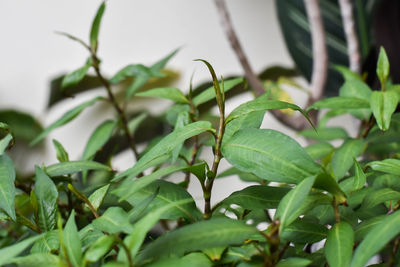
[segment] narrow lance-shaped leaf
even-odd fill
[[[50,177],[66,175],[84,171],[92,170],[96,170],[111,171],[110,167],[93,161],[70,161],[68,162],[62,162],[51,165],[47,167],[46,168],[46,172]]]
[[[17,243],[13,245],[6,247],[0,249],[0,266],[2,266],[8,263],[12,262],[13,259],[21,253],[27,248],[34,242],[40,238],[41,238],[41,235],[37,235],[24,240]]]
[[[276,211],[275,218],[279,218],[280,222],[280,233],[284,229],[286,225],[288,225],[292,222],[293,218],[289,219],[291,214],[298,209],[306,198],[309,192],[310,191],[315,180],[315,176],[311,176],[313,177],[306,178],[287,194],[285,196],[280,202]]]
[[[62,92],[70,87],[77,85],[83,79],[87,73],[89,69],[92,65],[92,62],[90,58],[86,61],[85,65],[68,74],[64,76],[61,83],[61,86]]]
[[[56,222],[57,205],[58,193],[56,186],[53,182],[42,169],[37,166],[36,165],[35,170],[36,178],[34,190],[38,205],[38,209],[39,225],[41,230],[46,232],[55,228]]]
[[[175,88],[170,88],[167,87],[163,88],[157,88],[153,89],[143,92],[137,93],[136,96],[145,97],[156,97],[160,98],[169,99],[178,103],[187,104],[189,103],[189,101],[185,96],[179,89]]]
[[[381,130],[385,131],[389,129],[391,119],[392,115],[396,109],[398,102],[398,96],[396,92],[392,91],[384,91],[386,92],[378,91],[374,91],[371,95],[370,101],[370,105],[378,126]]]
[[[334,225],[329,231],[325,246],[324,252],[330,267],[348,267],[352,256],[352,252],[354,243],[354,233],[352,227],[348,223],[344,222],[339,223]]]
[[[102,257],[110,250],[115,241],[115,236],[105,235],[100,238],[91,244],[91,245],[84,255],[84,262],[94,262],[98,261]]]
[[[56,150],[56,155],[57,159],[61,162],[65,162],[69,161],[69,156],[65,149],[60,142],[59,142],[55,139],[53,139],[53,144]]]
[[[157,72],[161,71],[165,66],[170,59],[179,51],[179,48],[178,48],[174,50],[166,56],[154,64],[150,67],[152,71]]]
[[[109,188],[110,184],[108,184],[106,185],[101,187],[91,194],[88,199],[92,205],[95,209],[96,210],[101,206]]]
[[[378,171],[382,172],[396,175],[400,175],[400,160],[396,159],[384,159],[386,160],[378,161],[373,161],[368,163],[367,166],[376,171]]]
[[[60,118],[45,129],[33,140],[31,141],[30,145],[32,146],[36,144],[42,140],[48,134],[55,129],[66,124],[72,120],[76,117],[87,107],[92,105],[96,102],[101,99],[101,97],[97,97],[93,99],[85,102],[72,109],[67,112]]]
[[[80,241],[77,227],[75,223],[75,212],[73,209],[66,224],[64,230],[63,235],[64,243],[68,256],[69,259],[73,266],[81,266],[82,256],[81,241]]]
[[[4,211],[9,217],[15,221],[16,217],[14,205],[15,193],[15,187],[14,183],[16,175],[13,162],[6,154],[2,154],[4,155],[0,155],[0,209]]]
[[[400,212],[399,211],[387,216],[378,224],[372,228],[359,245],[355,251],[354,255],[351,262],[350,267],[363,267],[367,263],[369,259],[382,249],[388,242],[400,233],[400,229],[399,225],[400,219]]]
[[[31,254],[26,256],[20,257],[18,257],[12,260],[12,264],[13,263],[17,264],[17,266],[36,267],[49,266],[53,266],[62,267],[67,266],[66,262],[62,261],[60,257],[49,253],[34,253],[36,254]]]
[[[354,157],[355,173],[355,177],[353,186],[354,190],[357,190],[363,187],[366,183],[366,176],[362,169],[360,165]]]
[[[359,98],[351,97],[332,97],[324,99],[323,99],[316,102],[307,108],[307,112],[308,111],[312,109],[342,109],[346,110],[351,109],[358,109],[369,108],[369,103],[367,100]]]
[[[112,134],[116,124],[114,121],[108,120],[99,125],[94,131],[90,137],[85,147],[82,158],[84,160],[88,160],[92,159],[98,150],[102,148],[104,144],[108,141]]]
[[[341,179],[347,172],[352,166],[354,162],[353,159],[357,157],[361,154],[364,147],[364,141],[361,139],[354,139],[345,141],[337,151],[333,155],[331,163],[333,171],[334,177],[337,180]]]
[[[13,137],[9,132],[5,137],[0,140],[0,156],[4,154],[5,151],[13,140]]]
[[[385,91],[386,82],[389,75],[390,69],[389,61],[385,50],[383,47],[380,47],[380,51],[378,59],[377,68],[376,72],[381,83],[382,89],[382,91]]]
[[[126,212],[120,207],[110,207],[105,211],[103,215],[93,221],[92,224],[96,229],[113,234],[123,232],[128,234],[132,232],[132,227],[129,222],[129,218]]]
[[[93,21],[90,33],[90,44],[93,51],[97,51],[98,43],[98,37],[100,26],[100,25],[105,8],[105,2],[102,2],[102,3],[99,8]]]
[[[276,267],[304,267],[309,266],[312,262],[311,260],[303,258],[291,257],[290,258],[286,258],[280,261],[276,264]]]

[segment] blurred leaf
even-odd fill
[[[91,244],[91,245],[85,253],[84,256],[84,262],[96,262],[108,252],[111,248],[115,241],[115,240],[114,236],[106,235],[105,235],[100,238]]]
[[[355,177],[353,185],[354,190],[356,190],[362,188],[366,183],[366,176],[362,169],[360,165],[354,157],[355,173]]]
[[[93,170],[98,170],[111,171],[110,167],[93,161],[87,161],[83,160],[81,161],[76,161],[62,162],[51,165],[46,167],[46,172],[50,177],[66,175],[84,171]]]
[[[311,129],[304,130],[300,132],[299,131],[299,135],[310,139],[327,141],[339,139],[347,139],[348,135],[346,131],[342,128],[336,127],[331,127],[327,128],[317,128],[317,130]]]
[[[141,114],[132,119],[128,122],[128,128],[131,134],[134,134],[138,128],[141,123],[148,117],[148,114],[144,113],[141,113]]]
[[[365,220],[358,225],[355,230],[355,242],[359,242],[360,241],[369,233],[371,229],[380,223],[386,216],[387,215],[380,215],[367,220]]]
[[[269,66],[258,75],[258,77],[262,80],[269,80],[276,81],[281,77],[294,77],[299,76],[299,72],[295,69],[276,65],[272,66]]]
[[[65,245],[68,256],[69,261],[71,262],[73,266],[80,266],[82,261],[81,241],[80,241],[77,227],[75,223],[75,212],[73,209],[66,224],[64,228],[63,236],[63,240]]]
[[[364,99],[353,97],[345,97],[341,96],[339,97],[332,97],[323,99],[313,103],[312,105],[307,108],[307,112],[308,111],[312,109],[342,109],[346,110],[355,109],[360,109],[369,108],[370,106],[368,101]]]
[[[364,199],[362,204],[361,209],[370,209],[379,204],[383,202],[392,200],[395,201],[400,200],[400,192],[394,190],[389,188],[384,188],[372,192],[366,195]]]
[[[392,115],[396,109],[399,100],[397,94],[393,91],[388,91],[384,92],[380,91],[374,91],[371,95],[370,102],[371,108],[374,116],[376,120],[377,124],[382,131],[388,130],[390,125]]]
[[[77,85],[86,75],[89,69],[92,65],[92,61],[90,57],[86,62],[85,65],[70,73],[64,76],[61,83],[61,90],[63,90],[63,91],[67,88]]]
[[[365,166],[367,166],[376,171],[378,171],[382,172],[396,175],[400,175],[400,160],[396,159],[385,159],[381,161],[374,161],[370,162]]]
[[[16,192],[14,183],[16,176],[13,161],[5,154],[0,155],[0,209],[4,211],[12,220],[16,221],[16,215],[14,205],[14,200]]]
[[[222,152],[224,156],[229,162],[240,170],[253,173],[259,177],[270,181],[290,183],[298,183],[306,178],[321,172],[320,166],[314,162],[310,156],[306,152],[295,140],[277,131],[264,129],[244,129],[235,133],[222,148]]]
[[[17,143],[18,141],[28,142],[32,141],[43,129],[39,122],[33,117],[29,114],[20,111],[8,109],[9,110],[0,110],[0,122],[6,123],[9,127]]]
[[[35,173],[36,177],[34,190],[37,200],[38,204],[38,208],[39,226],[42,231],[47,232],[55,228],[56,222],[57,205],[58,193],[56,186],[53,182],[42,169],[35,165]]]
[[[166,87],[164,88],[157,88],[142,92],[137,93],[136,96],[143,97],[156,97],[160,98],[169,99],[177,103],[187,104],[190,102],[189,101],[185,96],[179,89],[175,88],[172,88]]]
[[[155,77],[161,77],[162,75],[159,71],[155,71],[150,68],[145,66],[141,64],[131,64],[126,66],[119,71],[109,80],[111,84],[115,84],[119,83],[123,81],[127,78],[129,77],[133,77],[137,78],[143,76],[149,78],[154,76]]]
[[[206,89],[198,95],[193,98],[192,100],[194,105],[198,106],[206,102],[215,98],[215,91],[214,86],[210,86],[210,87]],[[224,80],[223,84],[225,93],[234,88],[238,85],[242,83],[243,83],[244,79],[242,78],[236,78],[228,80]],[[222,89],[222,82],[220,82],[219,85]]]
[[[85,102],[68,111],[60,118],[45,129],[33,140],[30,143],[31,147],[39,142],[48,134],[53,130],[57,128],[66,124],[71,121],[76,117],[87,107],[92,105],[96,102],[102,98],[100,97],[96,97],[93,99]]]
[[[120,207],[110,207],[105,211],[103,215],[93,221],[92,224],[95,228],[95,229],[110,233],[111,234],[123,232],[129,234],[132,230],[132,226],[129,222],[129,218],[126,212]]]
[[[181,255],[186,252],[194,251],[219,246],[227,246],[241,243],[252,235],[257,233],[257,229],[238,221],[225,218],[217,218],[191,224],[170,232],[167,234],[150,243],[139,255],[137,261],[139,262],[149,258],[156,258],[169,254]]]
[[[178,48],[174,50],[166,56],[151,66],[151,69],[156,72],[160,71],[165,67],[168,62],[179,50],[179,48]]]
[[[106,142],[108,141],[112,134],[116,125],[116,123],[115,122],[111,120],[107,120],[100,124],[94,131],[89,138],[88,142],[86,144],[82,157],[83,160],[89,160],[93,158],[97,151],[101,149]]]
[[[34,242],[39,239],[43,235],[38,235],[26,239],[10,246],[6,247],[0,249],[0,266],[10,263],[15,259],[15,257],[21,253],[27,248]]]
[[[291,257],[292,258],[287,258],[280,261],[276,264],[276,267],[302,267],[309,266],[312,262],[311,260],[303,258],[299,258]]]
[[[63,144],[59,143],[56,139],[53,139],[53,144],[56,150],[56,155],[57,159],[61,162],[68,162],[69,160],[69,156],[65,149],[62,145]]]
[[[106,185],[101,187],[95,191],[90,195],[88,199],[94,208],[95,208],[96,212],[101,205],[107,193],[110,184],[108,184]]]
[[[0,156],[3,155],[5,151],[13,141],[13,136],[11,134],[7,134],[5,137],[0,140]]]
[[[334,267],[342,267],[349,266],[350,260],[351,260],[354,242],[354,234],[352,226],[345,222],[341,222],[334,225],[329,231],[324,250],[325,255],[327,259],[329,266]]]
[[[58,251],[60,244],[59,239],[58,230],[54,230],[46,232],[40,239],[39,239],[35,242],[30,251],[32,254],[41,253],[51,253],[58,252]]]
[[[377,68],[376,72],[378,76],[381,83],[382,91],[386,90],[385,89],[387,79],[389,76],[390,67],[389,62],[385,49],[382,47],[380,47],[380,51],[378,60],[377,64]]]
[[[305,148],[306,152],[315,160],[320,159],[326,156],[332,152],[333,150],[334,152],[334,148],[330,143],[326,142],[318,142],[320,143],[315,143],[310,145]]]
[[[260,178],[257,176],[249,172],[245,172],[238,169],[234,167],[232,167],[218,174],[216,178],[223,178],[235,175],[237,175],[242,181],[249,182],[265,183],[267,181],[264,179]]]
[[[333,171],[334,177],[337,181],[342,178],[353,165],[354,163],[353,159],[358,157],[363,151],[365,145],[363,139],[351,139],[345,141],[336,151],[333,155],[331,162],[331,164]]]
[[[282,239],[290,242],[302,244],[309,243],[315,243],[327,237],[328,229],[324,226],[320,224],[304,221],[306,220],[297,220],[290,224],[291,225],[286,226],[282,233]]]
[[[98,37],[100,26],[100,25],[105,8],[105,2],[102,2],[102,3],[97,11],[96,15],[92,23],[90,34],[90,45],[93,50],[93,51],[97,51],[98,43]]]
[[[344,192],[343,192],[335,179],[328,174],[326,173],[322,173],[318,175],[317,176],[315,180],[314,187],[320,189],[325,190],[332,194],[334,196],[335,196],[337,201],[342,204],[346,202],[346,196]]]
[[[275,218],[280,220],[280,233],[288,225],[294,220],[290,217],[302,204],[306,198],[310,191],[315,180],[314,176],[305,179],[301,182],[293,189],[283,197],[278,206],[275,214]]]
[[[68,266],[66,262],[62,261],[59,256],[54,255],[46,253],[37,253],[29,255],[15,258],[12,262],[22,267],[40,267],[47,266],[62,267],[66,267]]]
[[[358,246],[355,252],[350,265],[352,267],[364,267],[368,260],[378,252],[392,239],[400,233],[399,220],[400,222],[400,212],[397,211],[392,214],[387,216],[378,224],[373,227],[368,233]]]

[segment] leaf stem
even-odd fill
[[[336,222],[336,223],[340,223],[340,214],[338,204],[335,197],[333,197],[333,203],[332,201],[335,216]]]

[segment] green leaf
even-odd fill
[[[73,209],[66,224],[64,228],[63,234],[63,238],[64,244],[66,248],[66,253],[67,251],[69,261],[71,262],[73,266],[80,266],[82,261],[82,252],[81,241],[80,241],[77,227],[75,223],[75,212]]]
[[[115,121],[107,120],[99,125],[94,131],[90,137],[85,147],[82,158],[84,160],[88,160],[92,159],[98,150],[102,148],[109,139],[111,136],[113,132],[116,125]]]
[[[387,79],[389,76],[390,68],[389,61],[385,50],[381,45],[380,50],[380,51],[378,59],[376,72],[378,76],[381,83],[382,91],[386,90],[385,89]]]
[[[92,205],[95,208],[96,212],[103,202],[104,199],[107,193],[110,184],[108,184],[106,185],[101,187],[91,194],[88,199]]]
[[[290,188],[280,187],[275,187],[259,185],[249,186],[242,190],[234,192],[228,197],[221,202],[221,204],[228,205],[232,204],[236,204],[246,209],[252,210],[255,209],[276,209],[279,203],[284,196],[289,192]]]
[[[305,179],[301,182],[293,189],[283,197],[278,206],[276,211],[275,218],[280,220],[280,232],[296,218],[290,217],[301,205],[306,198],[310,191],[315,180],[315,176],[313,176]]]
[[[174,50],[166,56],[154,64],[150,67],[152,71],[157,72],[161,71],[166,65],[169,60],[179,51],[179,48],[178,48]]]
[[[285,109],[289,108],[290,109],[299,111],[310,123],[312,125],[311,121],[309,120],[308,116],[305,111],[296,105],[289,103],[281,101],[273,100],[268,100],[268,96],[264,95],[254,100],[245,103],[241,105],[232,111],[226,119],[225,122],[227,124],[231,121],[235,119],[253,112],[261,111],[266,110],[281,109]]]
[[[376,190],[366,195],[364,199],[362,204],[361,209],[370,209],[379,204],[383,202],[392,200],[395,201],[400,200],[400,192],[394,190],[389,188],[384,188],[382,189]]]
[[[50,177],[66,175],[90,170],[98,170],[111,171],[110,167],[107,166],[93,161],[88,161],[82,160],[84,161],[76,161],[62,162],[51,165],[47,167],[46,168],[46,172]]]
[[[214,86],[211,86],[198,95],[193,98],[192,101],[195,106],[198,106],[216,97],[215,92]],[[228,80],[227,80],[223,82],[224,87],[224,91],[225,93],[242,83],[243,83],[244,79],[242,78],[236,78]],[[220,82],[218,86],[222,87],[222,82]]]
[[[131,134],[134,134],[136,130],[139,126],[148,116],[149,115],[145,113],[141,113],[141,114],[132,119],[128,122],[128,128]]]
[[[303,258],[299,258],[291,257],[292,258],[287,258],[280,261],[274,266],[279,267],[304,267],[309,265],[313,262],[311,260]]]
[[[399,211],[387,216],[378,224],[373,227],[365,237],[356,249],[350,266],[353,267],[364,267],[368,260],[378,252],[392,239],[400,233],[400,229],[399,225],[400,219],[400,212]]]
[[[369,101],[368,101],[364,99],[352,97],[329,97],[331,98],[327,98],[317,101],[307,108],[307,112],[312,109],[342,109],[346,110],[353,109],[359,109],[370,108]]]
[[[242,171],[234,167],[232,167],[218,174],[216,178],[223,178],[235,175],[239,177],[242,181],[249,182],[265,183],[265,180],[260,178],[257,176],[251,173]]]
[[[213,262],[204,254],[199,252],[195,252],[184,256],[185,257],[177,258],[173,257],[169,258],[164,258],[145,266],[152,267],[188,267],[186,266],[195,267],[211,267],[213,266]]]
[[[328,128],[317,128],[317,130],[311,129],[304,130],[299,133],[299,135],[310,139],[327,141],[339,139],[347,139],[348,135],[346,131],[342,128],[336,127],[330,127]]]
[[[97,11],[96,15],[92,23],[92,25],[90,33],[90,45],[94,52],[95,50],[96,52],[98,45],[98,37],[100,25],[105,8],[105,2],[102,2],[102,3]]]
[[[356,74],[358,76],[355,78],[346,78],[346,75],[345,78],[345,82],[340,89],[339,94],[342,97],[354,97],[358,98],[363,99],[369,102],[372,91],[366,83]],[[369,107],[367,109],[355,110],[348,110],[349,113],[358,118],[362,120],[368,120],[371,114],[371,111]]]
[[[302,180],[317,173],[321,172],[320,166],[314,162],[310,156],[306,152],[296,141],[280,132],[274,130],[258,129],[244,129],[235,133],[222,148],[222,152],[224,156],[229,162],[240,170],[253,173],[259,177],[270,181],[290,183],[298,183]]]
[[[11,142],[12,144],[13,140],[13,137],[9,132],[5,137],[0,140],[0,156],[4,154],[5,150],[7,149]]]
[[[170,88],[167,87],[163,88],[157,88],[153,89],[143,92],[137,93],[136,96],[143,97],[156,97],[160,98],[169,99],[178,103],[187,104],[189,103],[189,101],[185,96],[179,89],[175,88]]]
[[[325,190],[329,192],[334,196],[335,196],[337,201],[340,203],[345,203],[346,201],[346,196],[344,192],[343,192],[335,179],[328,174],[326,173],[322,173],[318,175],[317,176],[315,180],[314,187],[320,189]]]
[[[92,224],[96,229],[105,232],[111,233],[111,234],[123,232],[129,234],[132,230],[132,226],[129,222],[129,218],[126,212],[120,207],[110,207],[105,211],[103,215],[93,221]]]
[[[363,188],[366,183],[366,176],[362,169],[360,165],[354,157],[355,173],[355,177],[353,185],[353,189],[356,190]]]
[[[329,265],[329,266],[334,267],[348,267],[352,256],[353,247],[354,243],[354,234],[352,226],[345,222],[341,222],[334,225],[329,231],[325,246],[324,252]]]
[[[170,232],[162,236],[148,245],[137,258],[139,262],[145,259],[159,257],[169,254],[181,255],[186,252],[194,251],[219,246],[224,246],[240,244],[252,235],[258,233],[257,229],[242,222],[225,218],[216,218],[191,224]]]
[[[54,230],[47,232],[39,239],[35,242],[30,251],[32,254],[41,253],[49,253],[58,252],[60,245],[58,232],[57,230]]]
[[[302,220],[297,220],[290,224],[291,225],[286,226],[281,235],[282,239],[286,240],[290,242],[302,244],[309,243],[314,243],[326,238],[327,237],[328,229],[324,226],[320,224],[309,222]]]
[[[69,156],[65,149],[62,145],[63,144],[59,143],[56,139],[53,139],[53,144],[56,150],[56,155],[57,159],[61,162],[65,162],[69,161]]]
[[[0,249],[0,266],[2,266],[13,261],[17,255],[21,253],[27,248],[34,242],[40,238],[41,238],[41,235],[37,235],[24,240],[17,243],[13,245],[6,247]]]
[[[60,267],[64,267],[68,266],[67,263],[63,262],[59,256],[54,255],[46,253],[37,253],[29,255],[22,257],[18,257],[11,261],[16,264],[20,267],[38,267],[49,266]]]
[[[197,177],[201,184],[205,184],[204,183],[206,179],[206,173],[208,166],[206,162],[203,162],[189,166],[188,171],[193,174]]]
[[[72,109],[67,112],[60,118],[45,129],[33,140],[30,143],[31,147],[32,146],[38,143],[48,134],[53,130],[68,123],[69,122],[79,115],[85,108],[92,105],[96,102],[101,99],[101,97],[97,97],[93,99],[85,102]]]
[[[383,131],[385,131],[389,129],[392,114],[393,114],[396,109],[399,100],[396,92],[392,91],[388,91],[384,92],[380,91],[374,91],[371,95],[370,102],[371,108],[379,128]]]
[[[16,142],[20,142],[20,141],[28,143],[34,139],[43,129],[39,122],[33,117],[29,114],[16,110],[0,110],[0,122],[4,122],[9,126],[10,130],[16,141]]]
[[[311,156],[311,158],[315,160],[320,159],[326,156],[331,153],[334,149],[334,148],[330,143],[326,142],[320,142],[318,143],[312,144],[306,147],[305,149],[307,153]]]
[[[46,232],[55,228],[56,222],[57,205],[58,193],[56,186],[53,182],[46,174],[42,169],[35,165],[35,173],[36,177],[34,190],[37,200],[38,205],[38,209],[39,225],[41,230]]]
[[[365,220],[360,224],[356,227],[355,232],[355,242],[359,242],[360,241],[368,234],[370,230],[382,221],[386,216],[387,215],[379,215],[381,216],[372,217],[371,219]]]
[[[374,161],[370,162],[365,166],[367,166],[376,171],[378,171],[382,172],[396,175],[400,175],[400,160],[396,159],[384,159],[386,160],[378,161]]]
[[[16,176],[13,161],[5,154],[0,155],[0,209],[4,211],[12,220],[16,221],[16,215],[14,205],[14,201],[16,192],[14,183]]]
[[[204,121],[199,121],[187,125],[171,133],[158,142],[158,143],[139,159],[139,160],[133,167],[114,177],[112,181],[115,181],[127,176],[133,178],[146,169],[150,167],[161,163],[168,159],[170,155],[174,148],[185,140],[191,137],[199,134],[206,131],[214,131],[210,122]]]
[[[359,156],[362,152],[364,148],[364,141],[361,139],[351,139],[344,142],[337,151],[333,155],[331,163],[333,171],[334,177],[337,181],[345,175],[349,169],[353,166],[354,162],[353,159]]]
[[[155,196],[154,200],[150,203],[148,208],[148,212],[159,207],[163,206],[179,201],[179,200],[191,198],[191,196],[185,189],[178,185],[174,183],[169,182],[162,180],[157,180],[149,185],[137,191],[126,200],[133,206],[137,205],[150,196],[159,188],[159,193]],[[190,203],[187,203],[180,205],[177,204],[172,208],[168,210],[168,213],[163,214],[161,218],[164,219],[177,219],[183,217],[187,218],[193,221],[200,219],[202,216],[195,203],[194,200]]]
[[[91,244],[91,245],[85,253],[84,256],[84,262],[96,262],[108,252],[111,248],[115,241],[115,240],[114,236],[106,235],[105,235],[100,238]]]
[[[89,69],[92,65],[92,62],[90,58],[86,61],[85,65],[70,73],[64,76],[61,83],[61,87],[62,91],[63,91],[69,87],[75,86],[76,85],[83,80],[83,79],[86,75]]]
[[[112,193],[120,197],[120,201],[125,200],[134,195],[138,191],[152,183],[161,177],[167,176],[173,173],[175,173],[186,169],[187,167],[172,166],[168,166],[168,167],[158,170],[148,175],[139,178],[135,180],[127,179],[117,188]]]

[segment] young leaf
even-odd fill
[[[315,180],[315,176],[312,176],[305,179],[301,182],[293,189],[283,197],[278,206],[276,211],[275,218],[279,218],[280,222],[280,232],[295,219],[290,216],[301,206],[303,202],[306,198],[310,191]]]
[[[93,51],[97,51],[98,43],[98,37],[101,20],[105,9],[105,2],[102,2],[102,3],[99,8],[93,21],[90,33],[90,45]]]
[[[354,255],[352,259],[350,267],[363,267],[371,257],[381,250],[388,242],[400,233],[400,229],[399,225],[400,219],[400,212],[399,211],[387,216],[378,224],[372,228],[359,245],[355,251]]]
[[[306,178],[321,172],[321,169],[298,143],[291,138],[275,130],[257,129],[244,129],[237,132],[226,142],[222,148],[222,152],[224,156],[229,162],[240,170],[253,173],[259,177],[270,181],[290,183],[298,183]]]
[[[0,140],[0,156],[4,154],[5,150],[9,147],[10,143],[12,143],[14,138],[13,138],[12,134],[8,133],[5,137]]]
[[[84,161],[76,161],[62,162],[51,165],[47,167],[46,168],[46,172],[50,177],[59,176],[76,173],[77,172],[79,172],[91,170],[98,170],[111,171],[110,167],[107,166],[93,161],[88,161],[82,160]]]
[[[170,59],[179,51],[179,48],[178,48],[174,50],[166,56],[154,64],[150,67],[153,72],[158,72],[162,70]]]
[[[345,203],[346,201],[346,196],[344,192],[343,192],[335,179],[328,174],[326,173],[322,173],[318,175],[317,176],[315,180],[314,187],[320,189],[325,190],[332,194],[336,199],[339,203]]]
[[[34,191],[37,199],[38,207],[39,226],[42,231],[47,232],[55,228],[56,222],[57,205],[58,193],[56,186],[53,182],[42,169],[35,165],[35,172],[36,178]]]
[[[199,134],[206,131],[214,131],[210,122],[204,121],[199,121],[187,125],[171,133],[158,142],[157,145],[150,149],[147,153],[142,156],[139,160],[133,167],[114,177],[112,181],[115,181],[127,176],[132,178],[134,177],[144,170],[150,167],[161,163],[169,158],[171,153],[175,147],[181,143],[185,140],[191,137]]]
[[[92,105],[96,102],[101,99],[101,97],[97,97],[93,99],[85,102],[72,109],[67,112],[60,118],[45,129],[33,140],[30,143],[31,147],[32,146],[38,143],[48,134],[53,130],[68,123],[69,122],[79,115],[85,108]]]
[[[257,233],[257,229],[242,222],[225,218],[218,218],[205,221],[201,221],[178,229],[173,231],[168,234],[164,235],[151,243],[142,251],[137,260],[139,262],[145,259],[159,257],[170,254],[181,255],[187,252],[216,247],[217,246],[227,246],[241,243],[252,235]]]
[[[132,231],[132,227],[129,222],[129,218],[126,212],[122,208],[118,207],[110,207],[105,211],[103,215],[93,221],[92,224],[95,228],[95,229],[99,230],[113,234],[123,232],[128,234]]]
[[[64,76],[61,83],[61,90],[63,91],[68,88],[76,85],[80,82],[81,82],[87,73],[89,69],[92,65],[92,62],[90,58],[86,61],[85,65],[70,73]]]
[[[354,190],[357,190],[363,188],[366,183],[366,176],[362,169],[360,165],[354,157],[353,162],[354,160],[355,170],[355,177],[353,186]]]
[[[101,187],[91,194],[88,199],[92,205],[95,208],[96,212],[103,202],[104,199],[107,193],[110,184],[108,184],[106,185]]]
[[[189,101],[185,96],[179,89],[175,88],[170,88],[167,87],[163,88],[157,88],[142,92],[136,94],[136,96],[143,97],[157,97],[167,99],[169,99],[176,102],[177,103],[187,104],[190,102]]]
[[[368,163],[367,166],[376,171],[378,171],[396,175],[400,175],[400,160],[396,159],[385,159],[381,161],[373,161]]]
[[[361,139],[351,139],[353,140],[348,140],[344,142],[338,150],[333,155],[331,163],[333,171],[334,177],[337,181],[344,176],[347,172],[352,166],[354,162],[353,159],[357,157],[362,153],[364,146],[364,141]]]
[[[57,159],[61,162],[65,162],[69,161],[69,156],[65,149],[62,145],[63,144],[59,143],[56,139],[53,139],[53,144],[56,150],[56,155]]]
[[[6,247],[0,249],[0,266],[2,266],[12,262],[15,257],[21,253],[27,248],[34,242],[39,239],[43,235],[37,235],[24,240],[17,243],[13,245]]]
[[[87,143],[83,153],[82,159],[84,160],[88,160],[92,159],[98,150],[102,148],[104,144],[108,141],[111,136],[116,125],[115,121],[107,120],[98,126],[94,131],[90,137]]]
[[[106,235],[105,235],[100,238],[91,244],[91,245],[85,253],[84,256],[84,262],[96,262],[108,252],[111,248],[115,241],[115,240],[114,236]]]
[[[377,68],[376,72],[381,83],[382,91],[385,91],[386,82],[389,75],[390,69],[389,61],[385,50],[383,47],[380,47],[380,51],[378,59]]]
[[[13,161],[5,154],[0,155],[0,210],[3,210],[12,220],[16,221],[16,215],[14,206],[15,192],[16,194],[14,182],[16,177]]]
[[[384,91],[386,92],[378,91],[374,91],[371,95],[370,104],[372,111],[377,123],[379,128],[383,131],[388,130],[390,125],[392,115],[396,109],[399,100],[397,94],[393,91]]]
[[[163,76],[158,71],[154,71],[147,67],[141,64],[131,64],[126,66],[116,73],[109,81],[112,84],[116,84],[121,82],[125,80],[126,78],[131,77],[135,77],[136,80],[139,77],[146,77],[159,76],[157,77]]]
[[[17,266],[35,267],[52,266],[63,267],[68,265],[63,261],[62,261],[60,257],[49,253],[36,253],[34,254],[33,254],[21,257],[18,257],[12,260],[12,264],[13,263],[17,264]]]
[[[312,109],[342,109],[346,110],[353,109],[358,109],[369,108],[369,103],[367,100],[359,98],[351,97],[329,97],[331,98],[327,98],[317,101],[307,108],[307,112]]]
[[[352,256],[353,247],[354,243],[354,233],[352,227],[348,223],[344,222],[339,223],[334,225],[329,231],[324,250],[326,258],[330,267],[348,267]]]
[[[82,258],[82,254],[81,241],[80,241],[77,227],[75,223],[75,212],[73,209],[66,224],[63,233],[63,239],[67,254],[68,254],[68,258],[74,267],[75,266],[80,266],[81,264]]]

